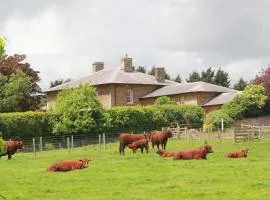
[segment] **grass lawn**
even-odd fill
[[[209,154],[207,160],[175,161],[168,159],[161,158],[151,149],[149,155],[138,153],[133,155],[130,149],[126,149],[126,156],[120,156],[118,152],[118,144],[108,144],[106,151],[100,152],[98,146],[94,145],[75,149],[70,153],[65,150],[59,150],[37,153],[36,157],[31,153],[21,153],[15,154],[13,159],[9,161],[4,156],[0,161],[0,200],[3,195],[7,200],[24,199],[67,199],[81,200],[104,199],[126,200],[135,199],[170,199],[174,200],[183,199],[211,199],[220,200],[224,199],[228,200],[241,199],[258,199],[263,200],[270,199],[270,142],[263,141],[239,144],[234,144],[230,141],[224,141],[222,144],[212,141],[215,153]],[[92,158],[89,168],[65,173],[54,173],[46,171],[47,166],[56,161],[61,161],[67,159],[85,158]],[[224,154],[233,151],[237,151],[247,147],[251,150],[250,151],[247,159],[229,159],[224,157]],[[167,148],[170,150],[180,150],[193,147],[179,141],[169,141]],[[201,146],[202,142],[198,142],[193,145],[194,147]]]

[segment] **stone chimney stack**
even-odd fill
[[[121,68],[124,69],[125,72],[131,72],[133,71],[132,64],[132,58],[129,58],[127,54],[126,54],[124,58],[121,59]]]
[[[104,62],[95,62],[93,63],[92,64],[92,73],[94,73],[100,71],[104,69]]]
[[[155,79],[157,82],[164,83],[165,81],[165,71],[163,67],[158,67],[160,68],[155,68]]]

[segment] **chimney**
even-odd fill
[[[163,67],[158,67],[160,68],[155,68],[155,79],[157,82],[164,83],[165,81],[165,71]]]
[[[104,62],[96,62],[92,63],[92,73],[94,73],[104,69]]]
[[[124,69],[125,72],[131,72],[133,71],[132,64],[132,58],[129,58],[127,54],[126,54],[124,58],[121,59],[121,68]]]

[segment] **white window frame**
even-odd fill
[[[134,101],[133,97],[134,99],[133,90],[129,89],[127,91],[126,101],[128,105],[129,103],[129,105],[134,103]]]

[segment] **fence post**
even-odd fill
[[[73,149],[74,145],[74,138],[72,134],[71,139],[71,149]]]
[[[233,142],[236,143],[236,130],[237,129],[233,128]]]
[[[106,143],[105,134],[103,132],[103,140],[104,152],[106,148]]]
[[[69,153],[70,151],[70,139],[71,138],[67,137],[67,146]]]
[[[35,143],[35,138],[33,138],[33,151],[35,156],[36,156],[36,152]]]
[[[43,149],[42,142],[42,137],[38,138],[40,139],[39,149],[42,153]]]
[[[101,152],[101,135],[99,133],[99,146]]]
[[[218,135],[220,145],[222,143],[221,132],[219,130]]]

